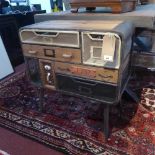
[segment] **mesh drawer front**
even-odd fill
[[[90,97],[90,98],[99,100],[104,101],[110,102],[112,103],[116,101],[118,95],[117,94],[117,86],[105,84],[103,83],[97,83],[93,81],[82,79],[77,78],[59,74],[56,74],[57,84],[57,86],[59,90],[75,94],[77,95],[81,95],[86,97]]]
[[[116,35],[118,34],[110,33],[110,34],[99,32],[82,32],[82,59],[84,64],[92,65],[96,66],[100,66],[110,68],[119,68],[120,58],[120,53],[121,47],[120,49],[121,44],[119,36]]]
[[[22,42],[25,43],[30,43],[46,45],[54,45],[58,46],[73,47],[79,47],[79,32],[75,31],[64,31],[48,30],[33,30],[29,29],[27,30],[22,30],[20,33],[20,37]]]

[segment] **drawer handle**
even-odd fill
[[[65,71],[69,72],[71,70],[68,68],[64,68],[58,67],[58,70],[63,71]]]
[[[56,37],[60,34],[57,32],[50,32],[38,31],[34,31],[35,35],[39,36],[43,36],[47,37],[45,36],[50,37]]]
[[[114,77],[110,75],[106,76],[100,74],[98,75],[102,78],[111,78]]]
[[[73,81],[77,82],[77,83],[91,86],[95,86],[97,84],[95,83],[90,81],[86,81],[78,79],[73,79]]]
[[[79,92],[86,95],[91,95],[92,93],[91,89],[89,88],[84,87],[80,86],[79,85],[78,90]]]
[[[51,70],[51,66],[49,65],[45,65],[44,68],[46,71],[50,71]]]
[[[29,54],[36,54],[38,52],[36,51],[28,51]]]
[[[62,57],[64,58],[68,58],[66,59],[71,58],[74,56],[71,54],[63,54]]]
[[[88,36],[91,40],[102,41],[104,36],[104,34],[87,34]]]
[[[51,74],[51,73],[48,72],[46,78],[46,79],[49,84],[53,82],[50,80]]]
[[[146,68],[149,70],[153,72],[155,71],[155,68]]]

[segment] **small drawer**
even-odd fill
[[[111,85],[100,82],[96,82],[91,80],[81,79],[83,78],[72,77],[65,75],[60,74],[56,74],[57,86],[58,90],[77,95],[82,95],[80,96],[88,97],[90,98],[99,100],[113,103],[116,102],[118,95],[119,94],[117,85]]]
[[[121,47],[120,49],[121,45],[122,47],[120,37],[116,34],[115,33],[97,32],[89,32],[85,31],[83,32],[82,33],[82,60],[83,64],[94,66],[110,68],[116,68],[118,69],[120,65],[120,61],[121,55],[120,57]],[[128,46],[131,47],[131,46],[132,45]],[[129,50],[128,51],[129,53]]]
[[[41,50],[40,46],[37,45],[23,44],[22,45],[23,54],[26,56],[35,57],[39,57],[42,51],[42,48]]]
[[[81,63],[81,53],[80,49],[63,48],[57,47],[44,46],[36,45],[24,44],[22,45],[23,49],[24,55],[34,57],[47,59],[51,60],[67,62],[76,63]]]
[[[56,48],[56,54],[55,52],[56,58],[56,60],[65,62],[80,63],[81,63],[81,53],[80,49],[76,49],[62,48]]]
[[[69,31],[45,30],[40,30],[28,29],[24,29],[20,31],[20,38],[23,44],[24,43],[38,44],[45,45],[61,46],[64,47],[73,47],[78,48],[79,46],[79,32],[77,31]]]
[[[66,63],[56,62],[55,65],[55,72],[58,73],[67,74],[76,76],[86,78],[102,81],[108,82],[111,83],[117,83],[118,81],[118,74],[119,74],[118,70],[108,69],[100,68],[96,67],[92,67],[80,65],[70,64]]]

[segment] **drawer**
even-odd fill
[[[108,68],[112,68],[119,69],[121,65],[121,62],[124,61],[129,54],[131,50],[132,41],[131,36],[127,39],[122,41],[120,36],[116,33],[100,32],[93,32],[85,31],[81,33],[82,37],[82,60],[83,64],[95,66]],[[124,38],[124,37],[125,36],[121,37]]]
[[[84,97],[88,97],[94,99],[102,101],[107,102],[113,103],[116,102],[119,95],[118,88],[116,85],[111,85],[100,82],[96,82],[91,80],[88,80],[80,78],[72,77],[65,75],[60,74],[56,74],[57,85],[57,89],[60,91],[63,91],[67,93],[67,94],[69,93],[73,95],[80,95]]]
[[[22,45],[23,49],[24,55],[34,57],[46,59],[58,61],[68,62],[75,63],[81,63],[81,53],[80,49],[63,48],[59,47],[42,46],[36,45],[24,44]]]
[[[52,45],[56,46],[71,47],[79,47],[79,32],[75,31],[67,31],[45,30],[26,29],[25,29],[20,31],[20,38],[23,44],[24,43],[38,44],[45,45]]]
[[[51,89],[55,89],[55,81],[54,66],[53,68],[54,64],[52,61],[46,60],[41,60],[40,58],[39,63],[40,71],[42,82],[44,86],[45,87]]]
[[[26,44],[22,44],[23,55],[24,54],[26,56],[35,57],[39,57],[42,51],[43,50],[39,47],[41,46],[36,45]]]
[[[118,72],[119,74],[118,70],[110,69],[106,69],[102,68],[92,67],[81,65],[70,64],[66,63],[56,62],[55,65],[55,71],[56,73],[60,73],[65,74],[72,75],[80,77],[92,79],[102,81],[113,83],[117,83],[118,79]]]

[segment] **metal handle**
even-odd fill
[[[100,77],[103,78],[112,78],[114,76],[108,75],[107,76],[99,74]]]
[[[47,37],[45,36],[50,37],[56,37],[60,34],[58,32],[54,32],[46,31],[34,31],[35,35],[38,36],[43,36]]]
[[[36,54],[38,52],[36,51],[28,51],[29,54]]]
[[[78,83],[91,86],[95,86],[97,84],[91,81],[86,81],[79,79],[74,79],[72,80]]]
[[[87,34],[90,39],[93,40],[98,41],[102,41],[104,36],[104,34]]]
[[[91,95],[92,94],[92,90],[89,88],[84,87],[80,86],[79,85],[78,89],[80,93],[87,95]]]
[[[51,70],[51,66],[49,65],[45,65],[44,67],[46,71],[50,71]]]
[[[71,54],[63,54],[62,57],[65,58],[72,58],[74,56]]]
[[[57,69],[61,71],[70,71],[70,69],[68,68],[64,68],[58,67]]]
[[[51,73],[47,73],[47,77],[46,78],[48,79],[46,79],[48,83],[51,83],[50,77],[51,75]]]
[[[149,68],[147,69],[153,72],[155,71],[155,68]]]

